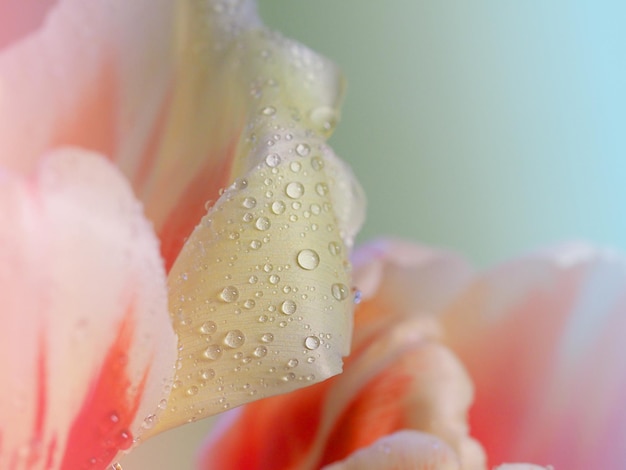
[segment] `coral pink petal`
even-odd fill
[[[23,175],[8,171],[0,172],[0,289],[3,306],[1,319],[4,340],[0,345],[0,373],[3,378],[0,405],[0,468],[37,470],[50,468],[73,469],[103,469],[120,449],[128,448],[144,428],[152,424],[167,381],[171,380],[176,354],[176,343],[167,311],[165,273],[160,259],[157,240],[130,188],[116,169],[102,157],[82,150],[68,148],[57,151],[43,158],[31,174]]]
[[[624,365],[626,345],[622,335],[626,329],[626,260],[611,253],[595,251],[584,246],[569,246],[512,262],[494,270],[477,280],[445,315],[450,343],[465,363],[476,385],[476,402],[471,414],[472,433],[484,445],[492,463],[511,461],[531,462],[565,469],[620,468],[626,460],[626,400],[626,369]]]
[[[458,458],[448,445],[439,439],[427,434],[415,431],[401,431],[379,439],[373,444],[354,453],[344,460],[323,468],[323,470],[457,470],[461,468]]]

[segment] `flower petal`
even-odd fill
[[[323,380],[341,371],[342,358],[349,350],[353,309],[348,252],[363,217],[362,193],[351,172],[324,143],[336,118],[341,82],[333,65],[302,46],[263,29],[250,30],[258,22],[239,13],[233,14],[236,22],[214,47],[226,51],[221,68],[224,74],[224,93],[245,110],[230,178],[232,182],[190,235],[169,274],[170,309],[179,339],[179,367],[168,409],[157,431],[261,398],[286,392]],[[225,126],[234,121],[226,115]]]
[[[380,439],[375,443],[352,454],[343,461],[323,467],[323,470],[453,470],[461,469],[457,456],[444,442],[430,435],[415,431],[400,431]]]
[[[479,445],[468,436],[465,415],[472,398],[472,388],[467,376],[457,359],[444,347],[436,341],[436,328],[430,319],[423,317],[392,323],[349,358],[344,373],[321,384],[283,396],[272,398],[248,405],[228,418],[228,422],[215,432],[203,451],[201,468],[235,469],[240,468],[274,469],[289,468],[316,468],[345,458],[357,450],[371,445],[385,436],[404,429],[420,430],[436,436],[449,444],[464,468],[484,468],[484,456]],[[376,303],[366,302],[358,309],[357,318],[369,308],[377,308]]]
[[[624,349],[623,332],[626,328],[626,260],[613,254],[581,246],[569,246],[509,263],[488,273],[474,283],[446,314],[446,322],[450,343],[464,361],[476,383],[476,402],[471,414],[472,433],[483,443],[492,462],[530,461],[567,469],[616,468],[622,465],[626,456],[622,443],[626,437],[626,370],[623,366]]]
[[[33,176],[23,176],[8,172],[0,173],[0,289],[3,307],[2,324],[4,340],[0,344],[0,374],[3,378],[2,397],[0,401],[0,468],[83,468],[92,464],[103,468],[120,449],[128,448],[146,425],[150,424],[160,399],[164,396],[163,382],[171,379],[175,357],[175,339],[166,310],[165,276],[160,259],[157,241],[130,189],[118,172],[103,158],[78,149],[63,149],[42,159]]]

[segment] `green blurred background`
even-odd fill
[[[342,119],[331,142],[338,154],[351,163],[369,198],[368,217],[360,241],[389,234],[460,251],[479,265],[490,264],[534,248],[574,239],[626,249],[626,2],[525,0],[521,1],[373,0],[266,0],[261,3],[261,14],[270,26],[328,56],[341,66],[349,83]],[[159,436],[141,447],[124,461],[124,470],[192,468],[193,453],[211,423],[203,422]]]

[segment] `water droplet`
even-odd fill
[[[280,156],[275,153],[271,153],[273,154],[268,154],[265,159],[265,161],[266,165],[272,168],[276,167],[280,164],[281,160]]]
[[[186,390],[186,394],[189,396],[193,396],[197,394],[198,392],[198,387],[196,386],[191,386]]]
[[[258,230],[264,231],[269,229],[271,225],[270,220],[266,217],[260,217],[256,220],[255,225]]]
[[[251,277],[250,275],[248,282],[251,284],[256,284],[258,281],[258,277],[254,275],[252,275]]]
[[[267,354],[267,348],[264,346],[258,346],[254,351],[253,355],[259,358],[265,357]]]
[[[242,216],[242,220],[245,222],[251,222],[254,218],[254,217],[252,213],[246,213]]]
[[[281,310],[284,314],[289,315],[295,313],[297,309],[297,305],[294,301],[290,300],[285,300],[281,305]]]
[[[218,345],[213,344],[213,345],[208,346],[203,353],[204,357],[210,360],[216,360],[220,358],[222,354],[222,348]]]
[[[248,299],[243,303],[244,308],[249,309],[251,309],[255,307],[255,301],[252,299]]]
[[[315,336],[309,336],[305,338],[304,344],[306,348],[310,350],[314,350],[318,348],[320,345],[320,339]]]
[[[287,362],[287,366],[291,368],[292,368],[296,367],[299,363],[300,362],[296,359],[295,358],[291,359]]]
[[[334,298],[340,301],[345,299],[348,297],[349,291],[348,287],[344,284],[340,283],[336,283],[331,286],[331,292]]]
[[[319,264],[320,260],[319,256],[316,251],[309,249],[304,249],[299,252],[297,256],[297,262],[300,267],[307,270],[312,270],[316,268]]]
[[[290,164],[290,168],[292,172],[296,173],[300,171],[302,166],[299,162],[295,161],[292,161]]]
[[[274,335],[271,333],[266,333],[261,336],[261,341],[265,343],[271,343],[274,339]]]
[[[310,209],[311,213],[314,215],[319,215],[321,212],[321,207],[317,204],[311,204]]]
[[[311,356],[307,358],[307,363],[311,364],[315,362],[315,358]]]
[[[266,106],[261,109],[261,114],[267,116],[271,116],[275,114],[276,112],[276,108],[272,106]]]
[[[336,242],[332,241],[330,241],[328,246],[329,252],[334,256],[338,256],[341,252],[341,245]]]
[[[248,182],[247,179],[243,178],[239,179],[236,179],[233,184],[233,187],[238,190],[240,190],[244,189],[248,186]]]
[[[353,303],[356,305],[360,304],[362,300],[362,292],[358,289],[354,288],[356,289],[353,289],[354,295]]]
[[[273,265],[268,263],[263,266],[263,271],[267,273],[271,272],[273,269]]]
[[[254,239],[256,240],[252,240],[249,245],[251,249],[255,249],[253,250],[259,249],[262,245],[261,241]]]
[[[308,144],[304,143],[300,143],[296,145],[295,149],[297,154],[303,157],[305,157],[309,155],[310,151],[310,147]]]
[[[278,215],[283,214],[286,208],[285,203],[281,201],[274,201],[271,206],[271,209],[274,214]]]
[[[212,321],[206,321],[201,325],[199,329],[202,334],[204,334],[208,335],[212,334],[216,331],[217,327],[216,323]]]
[[[314,170],[319,171],[323,169],[324,167],[324,163],[322,159],[321,158],[316,156],[311,159],[311,166]]]
[[[245,342],[245,336],[241,330],[230,330],[226,335],[224,339],[224,344],[232,348],[238,348],[242,346]]]
[[[293,199],[301,198],[304,193],[304,187],[301,183],[297,182],[290,182],[286,187],[285,192],[287,196]]]
[[[256,206],[257,202],[255,198],[253,197],[246,197],[243,201],[242,203],[243,207],[250,209],[254,208]]]
[[[220,298],[225,302],[230,303],[234,302],[238,299],[239,295],[239,292],[237,288],[233,286],[227,286],[222,290],[220,294]]]
[[[315,189],[318,195],[323,196],[327,195],[328,191],[328,187],[327,184],[323,183],[318,183],[317,185],[316,183]]]
[[[204,369],[200,371],[200,377],[205,380],[209,380],[214,378],[215,376],[215,371],[212,369]]]
[[[270,284],[276,285],[280,280],[280,278],[278,275],[274,274],[272,274],[271,276],[270,274],[268,281],[269,279]]]

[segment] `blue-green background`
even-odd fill
[[[331,141],[338,154],[351,163],[369,197],[368,219],[360,239],[396,234],[420,242],[455,249],[483,266],[539,247],[577,238],[626,250],[626,2],[525,0],[456,1],[440,0],[264,0],[260,7],[266,23],[337,61],[349,82],[341,123]],[[210,423],[202,422],[159,436],[138,449],[124,463],[125,470],[156,468],[190,469],[194,451]]]

